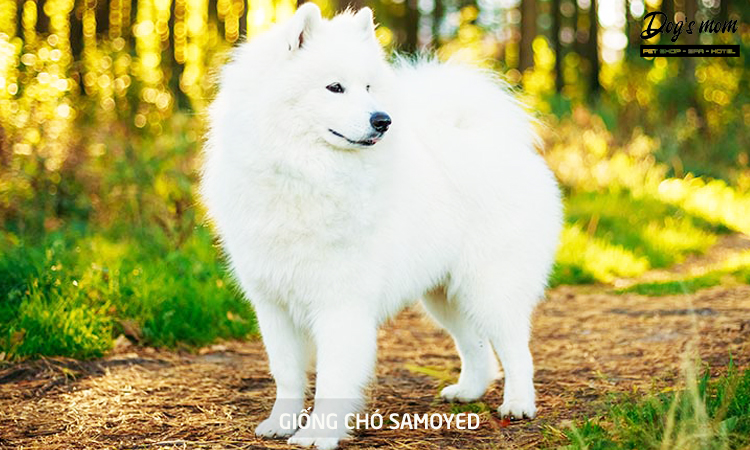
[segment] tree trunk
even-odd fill
[[[696,25],[700,25],[696,17],[698,10],[697,0],[684,0],[684,4],[686,19],[687,21],[696,20]],[[685,33],[686,41],[689,44],[698,44],[698,37],[697,26],[696,26],[693,33],[689,34]],[[692,60],[695,58],[683,58],[688,60]]]
[[[400,47],[407,53],[412,53],[416,51],[418,47],[418,36],[420,15],[418,7],[418,0],[406,0],[406,13],[404,17],[404,22],[405,40]]]
[[[249,2],[244,2],[245,4],[242,13],[240,14],[239,21],[238,31],[239,37],[238,41],[244,41],[247,35],[247,17],[250,7]],[[301,4],[298,2],[297,7]]]
[[[729,18],[729,6],[730,0],[720,0],[720,7],[718,15],[718,20],[722,21],[723,22],[727,21]]]
[[[70,35],[71,57],[73,61],[79,61],[82,53],[83,45],[83,33],[82,18],[81,14],[83,9],[76,5],[70,15]]]
[[[521,0],[521,37],[519,45],[519,71],[521,72],[533,66],[533,48],[532,46],[533,40],[536,35],[536,21],[537,17],[536,8],[536,0]]]
[[[562,64],[563,52],[560,37],[561,19],[560,4],[560,0],[551,0],[551,10],[553,20],[552,25],[551,35],[555,57],[554,74],[556,91],[561,94],[564,84],[562,69]]]
[[[598,94],[600,89],[599,76],[600,69],[598,39],[598,11],[597,0],[591,0],[591,3],[589,11],[589,39],[587,47],[588,58],[590,62],[591,66],[590,80],[589,84],[590,88],[590,92],[594,95]]]
[[[36,28],[37,32],[41,34],[45,34],[49,32],[49,25],[50,19],[44,11],[44,7],[47,1],[39,0],[37,3],[37,19]],[[21,9],[24,3],[20,2]]]
[[[628,41],[628,45],[626,53],[626,57],[630,56],[639,57],[640,51],[639,53],[641,25],[637,19],[632,14],[630,8],[632,1],[628,0],[626,4],[626,29]]]
[[[667,16],[667,20],[674,22],[675,16],[675,9],[674,0],[662,0],[661,5],[661,11]]]
[[[432,47],[437,48],[440,44],[440,28],[445,10],[443,0],[434,0],[434,5],[432,13]]]
[[[98,34],[107,35],[110,26],[109,21],[110,0],[98,0],[96,3],[96,28]]]
[[[580,10],[577,1],[573,1],[573,15],[572,19],[573,23],[573,37],[572,48],[574,52],[580,55],[582,53],[581,44],[579,37],[579,30]]]
[[[666,21],[674,22],[675,18],[675,5],[673,0],[662,0],[661,5],[661,10],[666,16]],[[663,33],[659,36],[660,44],[672,44],[671,39],[673,37],[672,33],[667,33],[665,28]]]
[[[696,19],[696,15],[698,11],[697,4],[697,0],[684,0],[684,4],[686,19],[687,21],[696,20],[696,26],[695,26],[692,34],[685,33],[685,39],[687,44],[694,45],[698,43],[698,38],[699,34],[697,29],[698,22]],[[686,78],[684,79],[689,83],[695,84],[695,58],[681,58],[683,65],[682,67]]]

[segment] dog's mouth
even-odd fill
[[[345,140],[349,143],[354,145],[365,146],[373,146],[382,139],[384,133],[376,133],[365,139],[361,140],[352,140],[340,133],[339,133],[332,129],[327,130],[334,135]]]

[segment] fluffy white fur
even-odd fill
[[[556,248],[562,219],[560,195],[554,177],[534,148],[534,135],[528,116],[491,75],[475,69],[433,62],[387,64],[375,37],[371,11],[367,8],[325,20],[316,6],[308,2],[289,20],[237,48],[233,61],[223,71],[218,96],[211,109],[201,193],[242,289],[255,308],[277,387],[277,401],[269,417],[255,429],[262,436],[291,436],[289,443],[333,449],[347,433],[341,420],[339,428],[321,436],[320,431],[283,428],[279,420],[282,413],[298,413],[304,404],[307,365],[316,360],[315,414],[339,413],[339,418],[362,407],[365,388],[372,376],[376,357],[376,330],[381,323],[420,297],[428,312],[453,336],[463,364],[459,381],[440,392],[446,400],[471,401],[482,396],[495,377],[497,366],[493,348],[505,370],[505,394],[498,413],[522,418],[536,415],[532,360],[529,349],[530,319],[535,303],[542,297]],[[377,111],[388,113],[394,123],[374,146],[360,143],[374,135],[369,116]],[[331,92],[326,86],[339,82],[345,92]]]

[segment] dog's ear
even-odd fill
[[[304,45],[304,41],[308,38],[313,30],[319,25],[322,20],[321,16],[321,12],[318,6],[311,2],[307,2],[300,6],[294,16],[290,19],[287,31],[287,42],[289,51],[294,51],[300,48]]]
[[[363,7],[356,13],[354,17],[357,22],[362,28],[368,38],[372,37],[374,40],[375,36],[375,27],[373,19],[373,14],[372,10],[368,7]]]

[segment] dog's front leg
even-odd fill
[[[312,329],[317,349],[317,367],[315,405],[308,424],[289,439],[289,443],[308,447],[313,445],[319,449],[335,449],[340,441],[348,435],[347,423],[348,415],[358,413],[364,405],[364,392],[372,376],[376,357],[377,337],[377,325],[371,313],[349,310],[321,311]]]
[[[303,407],[307,380],[306,371],[310,355],[307,340],[303,338],[286,310],[275,303],[257,302],[254,307],[260,327],[263,340],[269,359],[270,369],[276,384],[276,400],[270,416],[258,425],[255,431],[256,435],[267,437],[284,437],[292,435],[297,430],[296,421],[292,420],[292,415],[298,415]]]

